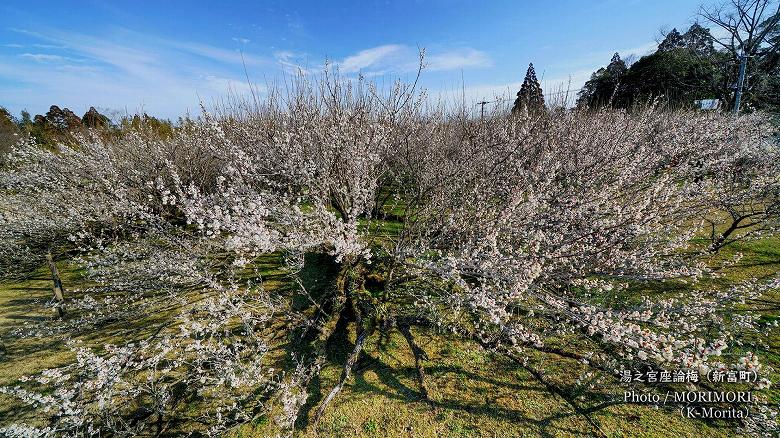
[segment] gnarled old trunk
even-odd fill
[[[55,310],[59,318],[65,317],[65,311],[63,290],[62,283],[59,273],[50,251],[46,256],[47,264],[51,272],[53,284],[53,292],[56,303],[55,304]]]
[[[394,314],[386,314],[382,304],[387,298],[385,273],[372,271],[361,259],[344,261],[340,264],[334,287],[335,296],[332,301],[340,304],[332,307],[332,311],[329,317],[331,330],[325,330],[329,339],[345,339],[349,336],[345,333],[351,323],[355,328],[355,342],[343,365],[340,379],[322,401],[314,415],[313,422],[317,423],[328,406],[342,389],[354,370],[367,340],[375,330],[387,331],[393,328],[400,330],[408,342],[415,358],[415,365],[418,370],[418,379],[423,397],[427,399],[428,395],[424,382],[423,362],[427,357],[422,349],[415,343],[409,328],[411,321],[397,319]],[[326,348],[324,342],[320,348]]]

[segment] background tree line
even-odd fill
[[[18,119],[6,109],[0,106],[0,155],[10,149],[12,145],[22,138],[31,137],[41,146],[51,148],[60,143],[71,144],[76,142],[75,136],[87,129],[94,129],[108,137],[120,137],[131,128],[142,128],[164,137],[169,137],[177,125],[166,119],[160,119],[146,114],[121,117],[115,122],[92,107],[81,117],[70,110],[53,104],[45,114],[32,117],[28,111],[24,110]],[[183,124],[185,119],[180,119],[178,125]]]
[[[733,106],[741,56],[748,58],[742,96],[743,108],[777,112],[780,107],[780,3],[773,0],[732,0],[726,3],[709,7],[702,7],[699,13],[704,23],[718,30],[717,38],[703,25],[695,23],[682,34],[676,28],[665,34],[654,52],[633,63],[628,63],[616,52],[607,66],[597,70],[578,93],[577,105],[581,107],[597,107],[608,106],[622,108],[659,99],[674,107],[692,107],[697,99],[719,99],[727,109]]]

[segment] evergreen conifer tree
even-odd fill
[[[709,29],[703,27],[697,23],[694,23],[682,37],[686,47],[697,55],[706,56],[712,56],[715,52],[712,36]]]
[[[676,28],[673,28],[665,37],[663,41],[659,45],[657,51],[660,52],[665,52],[685,47],[686,43],[685,38],[678,32]]]
[[[532,63],[530,63],[523,83],[515,101],[512,111],[517,112],[522,110],[533,111],[541,110],[545,108],[544,95],[541,87],[536,76],[534,68]]]

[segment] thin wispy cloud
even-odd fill
[[[309,36],[301,16],[297,13],[293,13],[291,14],[286,14],[287,28],[290,32],[294,36],[302,37]]]
[[[0,90],[6,100],[16,98],[26,105],[45,107],[52,104],[69,105],[77,111],[90,106],[115,107],[118,101],[129,106],[131,112],[143,108],[156,114],[173,117],[181,114],[187,109],[197,109],[199,100],[213,100],[230,93],[243,94],[250,92],[243,68],[274,65],[272,59],[216,46],[144,35],[124,29],[118,29],[109,36],[97,36],[56,30],[36,31],[16,29],[18,33],[38,41],[24,47],[46,46],[46,53],[28,52],[11,55],[0,55],[0,78],[19,84],[12,89]],[[28,94],[30,89],[36,89],[36,94]],[[58,102],[49,100],[56,95]]]
[[[176,49],[214,61],[230,64],[239,65],[243,64],[256,66],[257,65],[269,65],[272,61],[268,58],[257,56],[240,51],[221,48],[209,45],[189,42],[171,40],[155,39],[165,46]]]
[[[32,44],[32,47],[43,49],[63,49],[67,48],[65,46],[48,44],[41,44],[35,43],[37,44]]]
[[[430,71],[441,71],[454,70],[468,68],[491,67],[493,63],[489,56],[485,53],[471,48],[464,48],[436,54],[434,54],[426,58],[426,62],[427,66]]]
[[[621,54],[622,57],[627,57],[632,55],[638,57],[646,55],[654,51],[657,47],[658,43],[654,41],[649,41],[645,43],[637,46],[622,49],[616,51]]]
[[[419,63],[419,49],[399,44],[388,44],[359,51],[335,63],[341,73],[355,73],[360,72],[366,75],[374,75],[390,73],[405,73],[417,70]],[[456,49],[427,53],[424,60],[427,71],[449,71],[462,69],[488,67],[492,65],[492,61],[486,53],[472,48],[459,48]]]
[[[289,74],[300,74],[298,73],[306,74],[310,73],[314,70],[322,70],[323,65],[317,65],[312,68],[309,67],[307,54],[293,51],[278,51],[274,53],[274,57],[282,71]]]
[[[265,88],[256,86],[253,84],[251,85],[244,80],[240,80],[210,75],[203,76],[203,78],[210,87],[212,91],[214,91],[218,97],[225,93],[226,89],[230,94],[245,95],[257,90],[262,90]]]
[[[366,69],[379,67],[387,64],[398,58],[400,54],[405,50],[404,46],[393,44],[389,44],[364,50],[347,57],[342,61],[336,63],[342,73],[355,73]]]
[[[331,60],[330,64],[337,68],[340,73],[348,75],[359,74],[368,77],[389,74],[402,74],[416,71],[419,66],[419,49],[399,44],[387,44],[358,51],[339,60]],[[451,50],[439,51],[424,57],[425,71],[430,72],[450,71],[462,69],[489,67],[493,65],[492,61],[486,53],[472,48],[460,48]],[[325,66],[325,61],[310,63],[311,56],[301,52],[285,50],[274,52],[274,58],[284,71],[290,73],[302,73],[306,74],[321,71]]]
[[[48,54],[38,53],[24,53],[18,56],[22,58],[29,59],[37,62],[44,63],[58,62],[71,61],[72,59],[64,56]]]

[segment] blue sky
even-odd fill
[[[594,70],[608,62],[613,52],[641,55],[653,50],[660,28],[686,28],[695,18],[700,0],[444,1],[213,1],[75,1],[61,2],[4,0],[0,6],[0,103],[17,116],[22,109],[43,114],[51,104],[68,107],[81,116],[89,106],[133,113],[142,110],[155,115],[174,118],[188,111],[197,113],[199,99],[208,104],[229,92],[246,93],[248,89],[244,64],[250,81],[262,89],[298,69],[316,73],[327,58],[349,77],[361,73],[381,82],[389,78],[414,79],[418,47],[425,47],[427,67],[420,81],[430,94],[463,95],[470,101],[516,92],[529,62],[533,62],[546,92],[580,87]]]

